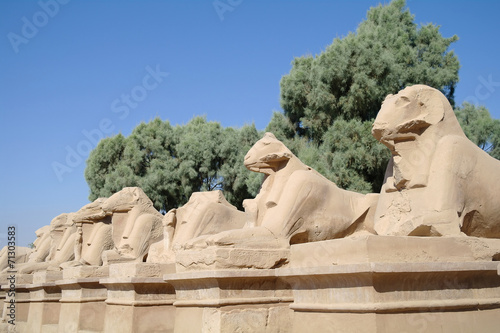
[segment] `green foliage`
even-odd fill
[[[454,110],[458,120],[464,132],[469,139],[496,159],[500,159],[500,120],[491,118],[489,111],[483,106],[478,107],[470,103],[464,102],[461,107],[458,107]]]
[[[316,170],[342,188],[363,193],[374,192],[379,192],[387,164],[390,157],[390,153],[385,146],[377,142],[371,134],[372,121],[361,121],[357,119],[348,120],[338,119],[329,127],[322,137],[320,143],[298,135],[293,136],[292,127],[290,120],[282,114],[276,112],[265,130],[272,132],[303,162]]]
[[[452,103],[455,86],[458,80],[459,62],[453,51],[446,51],[452,42],[456,41],[458,37],[445,38],[440,35],[439,28],[431,24],[419,28],[414,22],[414,18],[405,7],[405,0],[396,0],[385,6],[380,5],[368,11],[366,20],[359,25],[356,33],[350,33],[342,39],[337,38],[320,55],[297,58],[293,61],[290,73],[281,79],[281,104],[285,114],[293,124],[298,135],[307,137],[319,143],[323,135],[337,118],[370,120],[375,117],[385,96],[398,91],[408,85],[417,84],[426,84],[443,91]]]
[[[127,143],[124,155],[123,165],[133,173],[123,175],[129,184],[120,183],[118,187],[114,189],[114,192],[121,190],[124,186],[140,186],[153,202],[158,209],[166,210],[175,207],[170,204],[178,201],[179,193],[177,182],[177,176],[178,160],[175,158],[176,154],[177,134],[175,130],[168,121],[163,122],[161,119],[157,118],[148,123],[141,123],[133,130],[130,136],[126,139]]]
[[[117,177],[115,171],[119,165],[123,157],[123,153],[125,148],[125,137],[120,134],[113,137],[101,140],[95,149],[91,152],[87,161],[87,166],[85,170],[85,177],[89,186],[90,190],[89,200],[93,201],[99,197],[103,197],[111,195],[113,193],[111,183],[115,182],[111,180]],[[105,191],[105,185],[109,189]]]
[[[281,78],[281,103],[284,113],[274,112],[266,131],[272,132],[300,159],[343,188],[364,193],[379,192],[390,155],[389,150],[371,136],[371,125],[385,96],[413,84],[427,84],[442,91],[454,106],[454,92],[458,77],[459,62],[453,51],[446,51],[458,37],[444,38],[439,32],[439,27],[431,24],[418,27],[404,0],[394,0],[388,5],[371,8],[355,32],[341,39],[337,38],[320,55],[295,58],[289,74]],[[169,122],[158,118],[148,123],[140,123],[127,139],[121,134],[102,140],[89,156],[85,173],[90,190],[89,200],[109,196],[127,186],[140,186],[151,199],[157,209],[163,211],[182,206],[193,192],[221,189],[229,202],[241,209],[243,199],[256,197],[262,180],[261,174],[248,171],[243,164],[245,154],[262,135],[253,125],[240,128],[223,128],[218,122],[207,122],[206,117],[194,117],[187,125],[172,127]],[[465,103],[454,111],[468,137],[496,159],[500,158],[500,120],[493,120],[485,108]]]
[[[390,157],[390,153],[386,147],[376,141],[371,134],[372,121],[362,121],[355,119],[348,121],[340,119],[330,126],[324,135],[320,149],[325,176],[333,181],[340,187],[350,190],[364,193],[375,192],[379,192],[382,185],[383,176]]]
[[[127,138],[120,134],[110,138],[103,139],[91,153],[87,161],[85,176],[90,189],[89,199],[94,200],[99,197],[107,197],[127,186],[140,186],[152,201],[157,209],[163,211],[182,206],[189,198],[192,192],[222,189],[228,201],[240,208],[244,199],[253,197],[258,193],[261,177],[247,170],[243,164],[243,158],[248,149],[261,137],[254,126],[245,126],[241,129],[223,128],[216,122],[209,122],[203,117],[194,117],[187,125],[172,127],[169,122],[157,118],[148,123],[140,123]]]
[[[209,191],[216,189],[220,189],[222,185],[218,172],[221,163],[220,148],[222,141],[222,129],[219,123],[213,122],[207,122],[205,118],[201,117],[195,117],[186,125],[177,129],[181,139],[177,145],[177,155],[179,162],[179,171],[184,196],[189,197],[190,193],[200,190]]]
[[[261,134],[256,130],[255,126],[247,125],[238,130],[230,127],[223,130],[223,140],[220,147],[221,165],[219,172],[222,181],[222,190],[224,191],[226,199],[240,209],[243,209],[242,205],[242,201],[247,198],[251,198],[255,197],[259,190],[262,180],[262,176],[257,173],[248,171],[244,165],[244,156],[253,145],[257,141],[261,138]]]
[[[374,140],[371,134],[371,125],[385,97],[413,84],[425,84],[437,88],[445,94],[453,105],[454,88],[458,80],[459,62],[453,51],[446,51],[458,37],[444,38],[439,32],[439,27],[431,24],[418,27],[404,0],[396,0],[387,5],[380,5],[369,10],[366,19],[360,23],[356,31],[341,39],[337,38],[320,55],[294,58],[290,72],[281,79],[281,104],[285,115],[274,115],[269,127],[277,130],[296,155],[342,188],[364,192],[378,192],[384,176],[384,171],[390,156],[386,148]],[[295,137],[289,133],[289,128],[293,129]]]
[[[288,139],[293,139],[295,135],[295,130],[292,121],[287,117],[283,113],[275,111],[270,121],[265,130],[267,132],[272,132],[280,141],[284,141]]]

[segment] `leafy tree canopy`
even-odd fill
[[[449,46],[459,38],[455,36],[446,39],[439,32],[439,27],[432,24],[417,26],[404,0],[395,0],[389,4],[371,8],[356,30],[343,38],[336,38],[320,55],[294,58],[290,72],[281,79],[281,104],[285,115],[274,115],[268,129],[275,129],[282,138],[296,143],[289,143],[300,158],[310,160],[309,164],[341,187],[361,192],[379,192],[390,153],[386,148],[374,140],[371,134],[371,125],[385,97],[413,84],[427,84],[443,92],[453,105],[454,92],[458,77],[459,62],[453,51],[448,51]]]
[[[470,103],[464,102],[461,107],[458,107],[454,110],[458,120],[467,137],[473,142],[496,159],[500,159],[500,120],[491,118],[489,111],[483,106],[476,106]]]
[[[242,163],[246,151],[261,137],[254,125],[247,125],[240,129],[224,128],[218,122],[209,122],[203,117],[196,117],[183,126],[172,127],[169,122],[157,118],[148,123],[139,124],[127,138],[120,134],[113,137],[103,139],[91,153],[87,161],[85,176],[90,189],[89,201],[101,197],[107,197],[127,186],[138,186],[143,189],[158,210],[163,211],[182,206],[189,198],[192,192],[219,189],[223,190],[228,201],[241,208],[243,199],[254,197],[260,185],[260,177],[247,170]]]
[[[297,134],[321,143],[323,135],[336,119],[341,118],[348,120],[357,119],[364,121],[374,119],[385,96],[391,93],[396,93],[407,85],[418,84],[426,84],[441,90],[453,104],[454,87],[458,81],[459,61],[452,51],[447,51],[450,45],[459,38],[455,36],[448,38],[442,37],[437,26],[430,24],[419,27],[414,23],[414,16],[406,9],[404,0],[395,0],[388,5],[372,8],[368,11],[366,19],[358,27],[355,33],[350,33],[342,39],[337,38],[320,54],[315,57],[310,56],[293,59],[291,72],[281,79],[281,104],[285,114],[294,125]]]
[[[394,0],[389,4],[371,8],[356,30],[343,38],[336,38],[320,55],[294,58],[290,72],[281,79],[281,103],[284,113],[275,112],[265,131],[272,132],[305,163],[314,168],[342,188],[360,192],[379,192],[390,155],[389,150],[371,136],[371,126],[385,96],[413,84],[426,84],[442,91],[453,106],[455,87],[458,81],[459,62],[453,51],[448,50],[457,37],[444,38],[439,31],[439,27],[432,24],[417,26],[404,0]],[[187,124],[174,127],[158,118],[138,125],[127,138],[120,134],[102,140],[89,156],[85,173],[90,190],[89,200],[109,196],[127,186],[140,186],[151,199],[158,210],[164,211],[183,205],[194,191],[221,189],[229,202],[241,209],[243,199],[255,197],[261,184],[261,175],[247,171],[243,164],[244,155],[262,135],[252,124],[239,128],[224,128],[217,122],[209,122],[203,117],[195,117]],[[500,120],[492,119],[487,109],[465,103],[454,111],[467,136],[480,147],[494,157],[500,158]]]

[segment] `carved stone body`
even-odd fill
[[[76,235],[76,228],[73,221],[74,213],[63,213],[54,218],[49,225],[38,230],[50,228],[49,237],[50,235],[50,247],[47,252],[48,239],[43,235],[37,239],[35,246],[35,250],[27,263],[19,265],[18,270],[20,273],[29,274],[37,271],[50,269],[51,270],[59,270],[59,265],[63,263],[74,259],[74,246]]]
[[[112,238],[112,233],[111,218],[106,215],[102,208],[107,199],[105,198],[98,198],[95,201],[84,206],[76,213],[73,219],[77,227],[81,229],[81,236],[76,238],[75,249],[75,259],[82,264],[98,266],[102,265],[102,255],[104,251],[112,249],[114,245]]]
[[[9,262],[10,259],[10,263],[14,263],[14,269],[18,265],[24,263],[28,261],[28,258],[32,251],[30,248],[17,246],[15,248],[15,256],[9,255],[8,246],[4,246],[0,251],[0,271],[4,270],[9,271],[10,267]]]
[[[151,245],[147,262],[174,262],[175,255],[174,252],[191,240],[202,235],[212,235],[227,230],[243,228],[246,220],[244,212],[238,211],[236,207],[227,202],[221,190],[206,192],[196,192],[192,194],[188,202],[182,207],[170,211],[163,217],[164,235],[164,240]]]
[[[369,211],[370,207],[374,207],[378,196],[377,194],[365,195],[341,189],[314,170],[303,163],[285,147],[283,143],[276,139],[272,133],[267,134],[252,147],[245,157],[245,165],[249,170],[262,173],[266,175],[260,191],[256,198],[244,201],[245,210],[248,216],[248,222],[245,229],[229,231],[207,238],[208,245],[226,246],[239,244],[245,247],[266,248],[284,248],[292,244],[317,241],[342,237],[361,229],[371,231]]]
[[[402,90],[396,95],[389,95],[384,102],[373,126],[372,135],[391,150],[392,158],[387,169],[375,217],[375,230],[382,235],[457,235],[461,232],[471,236],[490,237],[500,238],[500,161],[491,157],[470,141],[463,132],[446,97],[436,89],[422,85],[415,85]]]
[[[117,251],[113,252],[106,251],[106,260],[117,261],[128,260],[143,261],[147,255],[150,245],[162,239],[163,235],[162,220],[163,216],[153,207],[153,203],[139,187],[127,187],[109,197],[104,203],[102,208],[106,215],[110,215],[113,226],[113,240]]]
[[[43,262],[48,256],[50,252],[51,244],[50,227],[48,225],[38,229],[35,233],[37,237],[33,243],[34,247],[33,251],[29,254],[28,262]]]

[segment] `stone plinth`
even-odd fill
[[[433,238],[369,236],[355,239],[343,239],[292,246],[290,267],[278,269],[276,273],[292,285],[294,300],[290,307],[293,311],[293,332],[315,331],[330,332],[451,332],[455,331],[470,332],[474,331],[497,332],[500,315],[500,278],[498,274],[498,262],[491,261],[498,248],[499,240],[483,240],[460,238]]]
[[[176,268],[177,272],[200,270],[241,269],[266,269],[278,267],[287,262],[290,252],[286,249],[262,249],[240,248],[229,248],[212,246],[204,249],[194,249],[178,251],[176,254]]]
[[[210,271],[186,272],[165,275],[164,279],[175,287],[177,299],[174,304],[176,308],[176,315],[175,332],[285,332],[289,331],[291,321],[289,305],[292,300],[289,285],[275,275],[275,270],[214,270]]]
[[[26,286],[30,292],[29,307],[29,313],[26,326],[26,332],[55,332],[59,319],[61,291],[54,281],[59,279],[63,276],[61,271],[42,271],[33,273],[33,284]]]
[[[107,296],[107,291],[105,287],[99,283],[100,279],[107,276],[109,272],[108,267],[86,266],[67,268],[63,271],[63,279],[56,282],[62,291],[60,315],[58,331],[62,333],[83,331],[88,332],[101,332],[104,326],[105,312],[105,300]]]
[[[385,236],[366,235],[362,236],[318,242],[300,244],[291,246],[290,262],[289,267],[312,267],[345,264],[380,262],[392,262],[396,263],[407,262],[456,262],[479,261],[491,262],[500,256],[500,239],[490,239],[470,237],[407,237]]]
[[[2,281],[2,285],[1,289],[5,294],[5,298],[3,304],[2,319],[0,325],[0,332],[8,332],[21,331],[26,328],[26,324],[28,320],[29,308],[30,292],[28,288],[33,279],[33,275],[19,274],[15,274],[15,293],[10,292],[10,284],[8,279],[11,274],[6,274],[1,277]],[[10,315],[12,313],[10,308],[11,304],[11,299],[15,306],[15,326],[8,323],[12,318]],[[14,316],[13,312],[12,316]]]
[[[172,286],[161,278],[165,273],[175,271],[173,264],[168,265],[144,263],[123,263],[110,266],[110,278],[101,279],[100,283],[107,287],[107,293],[104,332],[169,332],[173,331],[175,320],[175,309],[173,305],[175,298],[175,291]]]

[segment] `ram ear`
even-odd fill
[[[443,105],[442,92],[430,87],[426,87],[419,90],[416,96],[417,101],[421,110],[420,114],[422,120],[423,120],[430,125],[434,125],[441,121],[444,117],[445,110]]]

